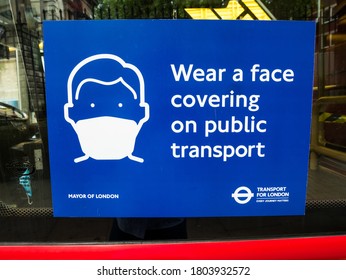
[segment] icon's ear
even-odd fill
[[[139,108],[138,106],[138,110],[137,108],[135,115],[134,113],[132,118],[133,118],[134,121],[135,119],[136,123],[138,123],[143,119],[145,118],[145,108],[144,108],[140,106]]]
[[[71,103],[66,103],[64,107],[64,116],[66,121],[72,124],[76,118],[76,114],[74,109],[74,105]]]
[[[142,121],[141,119],[142,123],[145,123],[146,122],[146,120],[147,122],[150,116],[150,111],[149,104],[144,102],[143,101],[140,105],[140,107],[144,108],[143,109],[143,113],[144,115]]]

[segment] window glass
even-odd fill
[[[210,14],[219,18],[223,16],[222,9],[229,5],[229,1],[106,1],[99,3],[93,0],[58,1],[0,0],[0,224],[0,242],[74,242],[140,240],[171,240],[175,239],[194,240],[216,240],[297,236],[346,234],[346,65],[345,60],[346,36],[346,10],[341,0],[304,1],[241,1],[251,7],[251,2],[262,7],[278,20],[314,20],[317,25],[313,95],[313,109],[311,133],[311,140],[306,209],[305,216],[271,217],[230,217],[171,219],[120,219],[102,218],[54,218],[52,208],[45,96],[44,61],[42,27],[42,20],[76,20],[87,19],[91,20],[139,18],[192,19],[184,8],[202,8],[209,9]],[[238,13],[236,19],[256,20],[256,12],[232,6],[233,12]],[[138,232],[137,227],[151,229],[146,234]],[[287,130],[287,138],[294,132]]]

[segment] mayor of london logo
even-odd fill
[[[232,198],[239,204],[245,204],[249,202],[254,196],[254,194],[249,188],[245,186],[240,186],[242,187],[238,187],[232,194]]]

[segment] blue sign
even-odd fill
[[[113,21],[52,21],[44,22],[46,80],[50,163],[54,215],[58,217],[177,217],[304,215],[308,166],[315,29],[315,22],[268,21],[117,20]]]

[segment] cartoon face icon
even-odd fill
[[[144,80],[142,75],[138,68],[131,64],[125,63],[120,57],[110,54],[100,54],[89,57],[85,59],[75,66],[70,75],[67,83],[68,101],[64,107],[64,116],[66,121],[71,124],[77,135],[82,150],[84,155],[75,159],[76,163],[91,158],[98,160],[119,160],[127,157],[132,160],[139,162],[144,162],[142,158],[137,157],[132,154],[134,150],[137,136],[143,125],[149,118],[149,105],[145,102],[144,85]]]

